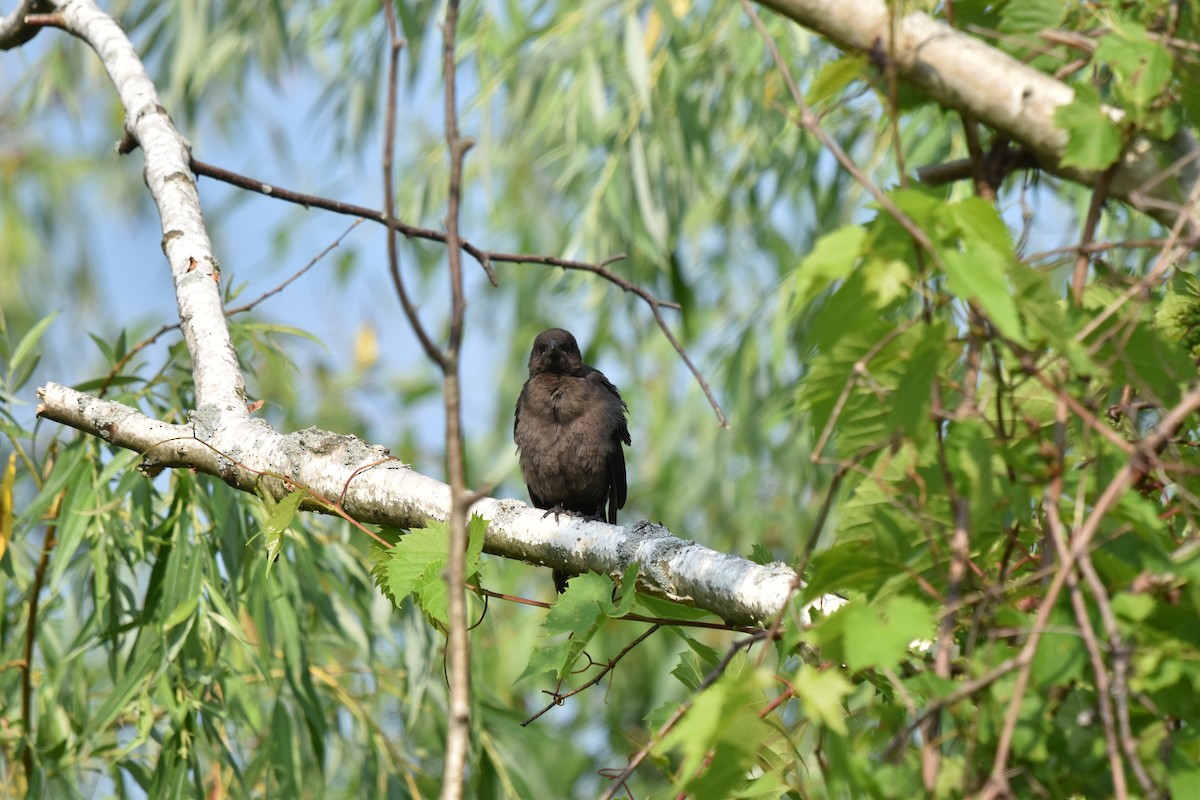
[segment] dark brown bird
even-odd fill
[[[514,433],[522,474],[533,505],[557,516],[567,511],[616,524],[617,510],[625,505],[627,489],[623,444],[631,444],[626,418],[626,405],[616,387],[599,371],[584,364],[575,337],[565,329],[551,328],[536,336],[528,364],[529,376],[516,403]],[[554,575],[556,590],[564,592],[569,575],[555,570]]]

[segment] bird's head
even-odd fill
[[[583,368],[582,357],[577,343],[572,333],[560,328],[551,328],[540,333],[535,339],[528,364],[530,376],[544,373],[555,374],[575,374]]]

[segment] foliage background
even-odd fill
[[[736,661],[630,784],[635,795],[901,796],[922,790],[919,746],[888,750],[912,711],[1015,654],[1044,586],[1046,492],[1059,475],[1063,518],[1077,526],[1125,456],[1085,418],[1055,428],[1055,407],[1064,393],[1102,417],[1127,384],[1148,408],[1111,426],[1124,438],[1149,428],[1191,385],[1192,286],[1182,278],[1124,306],[1093,340],[1075,336],[1154,263],[1155,249],[1105,252],[1081,307],[1066,304],[1073,253],[1025,264],[1018,257],[1078,242],[1092,191],[1042,175],[1010,177],[993,208],[962,185],[903,191],[897,154],[911,167],[967,155],[960,117],[909,93],[892,100],[878,71],[786,21],[763,16],[827,130],[934,240],[943,265],[923,254],[818,143],[795,124],[784,80],[739,5],[673,2],[466,2],[459,51],[463,131],[477,140],[468,162],[464,234],[479,246],[599,260],[622,251],[621,274],[684,307],[672,320],[728,410],[732,428],[724,430],[642,304],[588,275],[504,265],[499,289],[470,272],[465,387],[470,481],[523,499],[511,443],[511,411],[534,333],[566,323],[631,404],[631,519],[655,519],[718,550],[797,562],[839,465],[851,460],[811,568],[812,591],[840,590],[856,602],[805,636],[806,659],[783,646]],[[269,571],[262,504],[206,477],[175,472],[148,481],[132,470],[135,456],[33,420],[34,386],[48,378],[95,390],[116,361],[174,315],[156,227],[135,160],[113,155],[121,114],[92,53],[50,31],[0,60],[0,290],[5,360],[2,458],[14,454],[12,539],[1,562],[0,769],[13,788],[28,780],[22,759],[33,757],[32,796],[176,796],[219,786],[234,796],[424,796],[436,793],[446,712],[440,636],[411,601],[395,611],[371,579],[368,541],[341,523],[306,515]],[[290,188],[377,205],[386,38],[376,2],[115,3],[110,7],[139,48],[172,116],[202,158]],[[233,327],[252,393],[278,430],[317,426],[382,442],[425,474],[442,475],[439,388],[390,296],[381,233],[361,226],[307,277]],[[477,765],[470,778],[474,797],[592,796],[683,700],[733,639],[731,633],[658,632],[625,657],[610,681],[522,728],[554,680],[523,676],[544,612],[494,601],[472,636]],[[1124,498],[1105,525],[1096,563],[1131,663],[1132,740],[1154,783],[1184,797],[1200,780],[1196,706],[1195,569],[1191,474],[1180,470]],[[1173,4],[1091,4],[955,2],[956,21],[1052,73],[1079,55],[1063,47],[1036,54],[1026,45],[1039,29],[1105,30],[1099,49],[1068,80],[1127,110],[1126,128],[1078,124],[1071,156],[1105,168],[1113,137],[1195,128],[1200,106],[1194,54],[1149,38]],[[1019,793],[1104,795],[1113,792],[1093,670],[1070,601],[1061,600],[1037,656],[1013,745]],[[280,282],[341,233],[347,222],[202,182],[201,193],[231,295],[248,300]],[[398,212],[407,222],[439,227],[447,197],[440,108],[438,3],[398,5],[405,37]],[[985,780],[1013,686],[1009,674],[945,715],[939,794],[973,791]],[[190,409],[187,356],[171,333],[125,364],[109,395],[176,422]],[[939,676],[908,641],[931,638],[948,595],[1009,586],[956,616],[954,675]],[[402,250],[428,323],[445,325],[444,250],[411,241]],[[545,571],[484,558],[481,580],[497,591],[549,599]],[[1108,242],[1165,235],[1137,212],[1109,204],[1092,238]],[[33,741],[24,740],[22,660],[32,596],[40,596],[32,677]],[[973,570],[955,590],[949,577],[957,501],[966,502]],[[646,627],[614,621],[587,648],[597,661],[608,660]],[[1023,374],[1022,353],[1063,355],[1043,368],[1050,387]],[[1174,38],[1194,42],[1195,11],[1184,3]],[[865,381],[849,383],[855,362],[883,342]],[[834,432],[819,466],[809,456],[827,421]],[[1092,599],[1085,615],[1102,631],[1104,602]],[[1180,318],[1152,324],[1164,297]],[[976,398],[967,390],[973,357],[981,360]]]

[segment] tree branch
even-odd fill
[[[33,14],[38,14],[53,11],[54,5],[48,0],[22,0],[15,9],[6,16],[0,19],[0,51],[18,47],[29,41],[40,31],[43,26],[26,22],[26,16]]]
[[[311,428],[284,436],[256,417],[215,431],[207,429],[207,418],[197,414],[188,425],[172,425],[146,416],[124,404],[97,398],[51,382],[39,390],[38,415],[105,439],[109,444],[145,454],[141,469],[151,475],[165,468],[187,468],[215,476],[234,488],[253,493],[259,480],[280,499],[286,493],[281,480],[260,478],[262,473],[278,474],[327,498],[344,495],[343,510],[359,522],[401,528],[419,527],[429,520],[448,520],[450,505],[450,487],[387,457],[387,449],[359,439]],[[681,539],[662,526],[646,522],[621,527],[564,515],[559,522],[517,500],[482,498],[470,508],[489,521],[484,548],[490,554],[577,573],[589,571],[618,576],[634,562],[640,565],[639,590],[713,612],[730,624],[760,626],[782,609],[796,574],[782,563],[762,565]],[[841,599],[829,595],[812,602],[811,607],[839,604]],[[306,510],[328,511],[314,504],[304,504]],[[808,610],[801,610],[801,624],[808,623]]]
[[[463,795],[470,740],[470,665],[466,600],[466,551],[468,547],[467,523],[469,506],[462,426],[460,362],[466,303],[464,292],[459,231],[463,160],[472,143],[460,136],[457,117],[456,44],[459,0],[448,0],[444,19],[442,64],[444,91],[444,124],[449,163],[449,181],[447,199],[446,239],[451,297],[451,318],[447,346],[443,354],[446,460],[451,492],[449,524],[449,557],[446,575],[449,624],[448,636],[450,696],[448,725],[441,800],[459,800]],[[384,0],[389,20],[394,24],[389,0]]]
[[[840,48],[863,53],[882,52],[891,54],[898,76],[930,95],[942,107],[965,113],[1027,149],[1043,170],[1092,188],[1098,184],[1102,173],[1062,165],[1068,134],[1055,123],[1055,110],[1071,102],[1075,93],[1068,85],[1025,64],[989,45],[918,12],[908,13],[891,25],[886,0],[756,0],[766,6],[825,37]],[[1160,181],[1163,164],[1190,158],[1200,149],[1190,133],[1182,131],[1166,143],[1140,139],[1132,143],[1114,173],[1108,194],[1170,226],[1178,217],[1190,218],[1193,231],[1200,227],[1200,204],[1189,198],[1191,187],[1200,182],[1200,171],[1194,161],[1180,174],[1180,186]]]
[[[162,247],[171,268],[182,331],[191,358],[197,408],[196,417],[205,419],[205,429],[238,422],[248,418],[244,382],[224,316],[219,284],[220,269],[205,227],[194,177],[189,168],[190,153],[187,142],[174,127],[134,47],[116,22],[89,0],[71,0],[56,13],[56,21],[95,50],[114,85],[126,112],[125,129],[140,145],[145,155],[144,179],[160,214],[163,232]]]

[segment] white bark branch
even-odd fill
[[[17,47],[29,41],[40,31],[41,27],[26,24],[25,17],[30,14],[47,12],[53,9],[53,5],[47,0],[23,0],[6,16],[0,19],[0,50],[5,50]]]
[[[926,92],[943,107],[962,112],[1024,146],[1047,172],[1093,187],[1101,174],[1061,165],[1068,136],[1053,120],[1056,109],[1071,102],[1075,92],[1070,86],[1028,66],[997,49],[918,12],[905,14],[893,23],[885,0],[756,0],[845,49],[866,53],[881,53],[892,59],[900,78]],[[1187,218],[1192,233],[1200,232],[1200,204],[1190,200],[1192,187],[1200,181],[1200,149],[1192,135],[1185,130],[1166,143],[1140,138],[1131,145],[1114,175],[1108,194],[1170,226],[1182,215]],[[1173,164],[1182,165],[1176,180],[1163,180],[1164,171]]]
[[[190,146],[174,127],[134,47],[118,24],[89,0],[70,0],[58,10],[67,31],[88,43],[99,56],[116,89],[126,113],[125,129],[139,144],[145,159],[144,179],[162,218],[162,246],[171,268],[183,335],[192,363],[197,412],[210,416],[215,424],[236,424],[247,419],[244,383],[225,318],[220,293],[220,271],[204,223],[195,178],[189,168]]]
[[[311,429],[283,436],[257,418],[216,430],[203,430],[202,424],[172,425],[155,420],[130,407],[51,383],[39,390],[38,415],[100,437],[111,444],[143,454],[142,470],[151,474],[165,467],[187,467],[218,477],[234,488],[252,493],[259,482],[280,498],[288,491],[280,478],[261,478],[263,472],[278,476],[334,502],[345,493],[341,508],[357,521],[403,528],[422,526],[428,519],[447,520],[451,506],[448,485],[418,473],[396,460],[375,464],[387,456],[387,450],[352,437]],[[558,520],[517,500],[484,498],[470,509],[489,521],[485,543],[486,553],[572,572],[593,571],[618,576],[634,561],[640,565],[644,591],[711,611],[732,624],[755,625],[771,620],[786,602],[796,573],[782,564],[761,565],[675,537],[666,528],[646,522],[620,527],[564,515]],[[827,597],[817,603],[828,611],[840,604],[839,598]],[[305,503],[308,510],[326,510],[316,503]],[[377,464],[355,475],[357,468]]]

